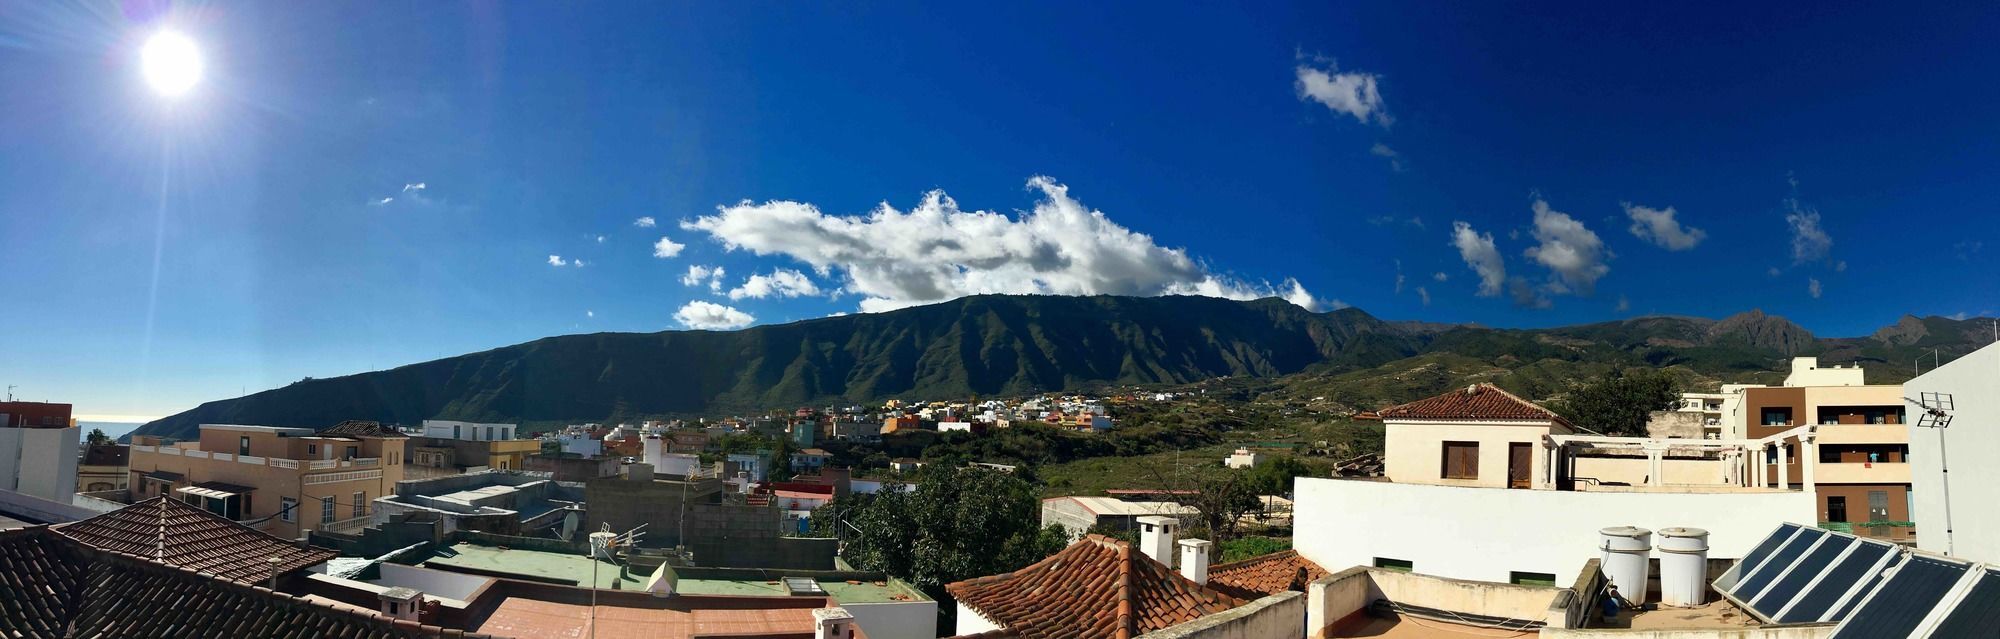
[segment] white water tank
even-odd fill
[[[1696,528],[1675,527],[1659,530],[1660,572],[1663,605],[1689,607],[1704,604],[1707,578],[1708,531]]]
[[[1641,528],[1624,526],[1600,529],[1600,565],[1603,572],[1612,585],[1616,586],[1620,595],[1634,604],[1644,604],[1650,575],[1651,531]]]

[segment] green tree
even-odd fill
[[[890,491],[841,499],[816,510],[811,521],[820,535],[841,531],[845,540],[844,557],[859,569],[882,571],[912,583],[939,601],[950,602],[943,585],[970,578],[1013,571],[1053,554],[1067,544],[1068,534],[1059,527],[1044,529],[1039,525],[1039,501],[1036,485],[1007,473],[976,467],[927,466],[919,472],[914,491]]]
[[[1293,478],[1300,476],[1310,476],[1313,472],[1307,465],[1296,457],[1282,454],[1249,470],[1251,489],[1259,495],[1287,495],[1292,492]]]
[[[1216,561],[1223,563],[1238,561],[1290,549],[1292,545],[1290,538],[1284,538],[1252,535],[1219,544],[1222,556]]]
[[[100,445],[113,443],[113,440],[99,428],[94,428],[86,435],[86,440],[89,445]]]
[[[1630,372],[1615,370],[1605,377],[1573,390],[1568,397],[1554,406],[1556,411],[1579,427],[1615,436],[1644,436],[1651,411],[1671,409],[1679,398],[1678,383],[1664,372],[1645,369]]]

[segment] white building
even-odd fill
[[[1908,437],[1911,481],[1919,549],[1990,563],[2000,563],[2000,496],[2000,469],[1989,461],[2000,457],[2000,345],[1989,345],[1905,382],[1904,388],[1909,398],[1923,401],[1939,393],[1950,397],[1949,426],[1942,429],[1925,426],[1931,423],[1915,405],[1909,409]],[[1949,462],[1949,485],[1945,480],[1945,463]]]
[[[1571,583],[1587,560],[1598,557],[1598,530],[1622,525],[1647,528],[1694,527],[1711,531],[1712,558],[1739,558],[1781,522],[1815,524],[1813,426],[1802,426],[1764,440],[1704,440],[1581,436],[1563,417],[1487,384],[1378,411],[1385,423],[1385,480],[1296,478],[1294,520],[1298,553],[1322,566],[1379,566],[1450,578],[1507,583]],[[1804,441],[1803,490],[1781,488],[1789,476],[1771,482],[1767,471],[1786,468],[1786,458],[1770,444],[1787,436]]]
[[[558,435],[557,440],[564,454],[574,454],[591,458],[600,457],[603,453],[603,441],[590,436],[588,431],[582,432],[565,432]]]
[[[59,424],[30,423],[16,415],[0,411],[0,490],[12,491],[64,504],[71,504],[76,492],[80,439],[79,428],[66,418]],[[62,405],[64,414],[68,412],[68,405]]]
[[[478,441],[495,441],[515,439],[514,435],[516,428],[516,424],[480,423],[443,420],[423,420],[423,436],[431,438]]]
[[[1244,448],[1239,448],[1224,459],[1225,466],[1234,469],[1246,469],[1255,467],[1263,461],[1263,454]]]

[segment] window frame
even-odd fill
[[[1397,572],[1414,573],[1414,561],[1387,557],[1373,557],[1371,564],[1374,568],[1393,571]]]
[[[352,516],[358,518],[366,515],[365,507],[366,503],[366,495],[365,491],[355,491],[352,495],[354,502],[352,506]]]
[[[1441,462],[1439,471],[1441,479],[1458,480],[1479,480],[1479,465],[1480,447],[1478,441],[1448,440],[1440,442]],[[1466,465],[1458,470],[1461,474],[1454,474],[1453,453],[1457,450],[1469,450],[1469,455],[1465,455]]]
[[[280,519],[285,522],[290,523],[295,523],[298,519],[298,500],[291,497],[280,497]]]
[[[321,502],[321,524],[328,524],[335,521],[335,502],[331,496],[324,496],[319,498]]]

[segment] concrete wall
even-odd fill
[[[407,587],[421,591],[429,595],[452,599],[462,602],[469,602],[477,591],[492,582],[491,578],[403,565],[385,562],[376,566],[379,570],[379,585]]]
[[[1699,412],[1673,411],[1653,411],[1649,416],[1646,432],[1646,437],[1662,439],[1671,438],[1704,439],[1706,414]]]
[[[64,428],[22,428],[0,427],[0,490],[10,490],[48,500],[67,503],[76,491],[79,444],[79,428],[73,426]]]
[[[1913,406],[1907,432],[1919,549],[1943,553],[1949,548],[1954,556],[1985,562],[2000,562],[2000,509],[1992,506],[2000,501],[2000,466],[1990,462],[2000,458],[2000,345],[1990,345],[1905,382],[1905,393],[1914,400],[1927,392],[1951,393],[1954,399],[1953,422],[1944,430],[1917,427],[1918,416]],[[1948,544],[1945,532],[1946,502],[1943,464],[1950,461],[1949,512],[1953,531]],[[1945,448],[1940,453],[1940,436]]]
[[[1305,635],[1304,619],[1308,600],[1302,592],[1284,592],[1255,600],[1227,611],[1206,615],[1194,620],[1140,635],[1138,639],[1303,639]]]
[[[1550,627],[1561,628],[1576,625],[1572,611],[1579,611],[1571,589],[1459,580],[1355,566],[1309,584],[1305,598],[1306,634],[1313,637],[1326,637],[1351,624],[1345,622],[1365,616],[1369,607],[1377,600],[1386,600],[1412,606],[1489,617],[1543,621]]]
[[[1645,456],[1578,456],[1572,459],[1571,476],[1577,478],[1592,478],[1604,482],[1621,482],[1634,486],[1644,486],[1651,468]],[[1720,486],[1733,485],[1724,477],[1730,465],[1717,460],[1681,458],[1664,458],[1662,462],[1664,482],[1669,485],[1693,485]]]
[[[1510,443],[1525,443],[1529,445],[1530,479],[1539,483],[1544,474],[1543,467],[1546,462],[1541,446],[1542,438],[1550,432],[1550,425],[1511,425],[1503,423],[1459,423],[1403,422],[1390,420],[1386,422],[1385,475],[1395,482],[1463,486],[1480,486],[1502,488],[1507,486]],[[1469,480],[1442,478],[1442,444],[1447,441],[1470,441],[1479,443],[1478,478]]]
[[[1416,572],[1447,577],[1506,583],[1512,571],[1550,573],[1561,583],[1572,582],[1585,562],[1597,557],[1598,530],[1607,527],[1630,525],[1656,530],[1680,525],[1710,530],[1711,557],[1736,559],[1781,523],[1817,524],[1813,495],[1792,491],[1731,492],[1719,493],[1583,492],[1473,488],[1299,477],[1295,481],[1295,542],[1301,554],[1329,569],[1372,565],[1376,556],[1412,561]]]
[[[67,501],[59,502],[12,491],[0,490],[0,512],[8,513],[19,519],[25,519],[41,523],[66,523],[91,517],[101,513],[96,510],[77,506]]]
[[[856,623],[869,639],[934,639],[937,634],[937,601],[925,599],[920,601],[865,603],[842,603],[841,607],[853,615]]]

